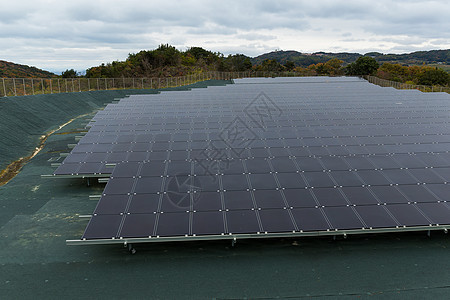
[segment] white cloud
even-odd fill
[[[380,0],[376,1],[360,0],[337,1],[329,0],[316,1],[296,0],[275,1],[271,0],[225,1],[188,0],[184,1],[98,0],[59,1],[55,0],[0,0],[0,59],[32,65],[48,70],[59,71],[72,68],[81,71],[89,67],[114,60],[124,60],[128,53],[133,53],[146,49],[153,49],[162,43],[169,43],[181,49],[197,46],[227,54],[241,53],[252,56],[276,49],[295,50],[303,52],[328,51],[364,52],[373,51],[398,53],[434,49],[450,49],[450,7],[447,0],[433,1]]]

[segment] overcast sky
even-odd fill
[[[128,54],[154,49],[161,43],[168,43],[182,50],[195,46],[227,54],[242,53],[251,57],[275,50],[295,50],[308,53],[317,51],[366,53],[372,51],[387,53],[407,53],[420,50],[450,49],[450,5],[448,0],[435,1],[403,0],[390,1],[382,0],[349,0],[345,1],[319,0],[310,1],[297,0],[287,1],[269,0],[237,1],[233,0],[219,1],[187,0],[182,1],[122,0],[0,0],[0,59],[57,72],[73,68],[78,71],[115,60],[125,60]]]

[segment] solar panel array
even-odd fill
[[[91,120],[88,131],[53,175],[94,176],[110,176],[101,198],[80,241],[104,242],[128,239],[158,241],[183,239],[293,235],[404,229],[419,230],[450,227],[450,134],[450,100],[447,93],[430,93],[377,87],[357,78],[306,77],[302,78],[252,78],[236,80],[233,85],[151,95],[134,95],[109,105]]]

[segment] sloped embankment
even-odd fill
[[[87,92],[13,97],[4,98],[0,99],[0,171],[12,162],[20,158],[31,155],[39,145],[41,137],[50,131],[58,128],[59,126],[76,117],[93,111],[103,107],[105,102],[110,102],[116,97],[122,97],[131,93],[138,93],[141,91],[132,91],[119,90],[113,91]]]
[[[40,95],[0,98],[0,177],[2,176],[1,171],[5,169],[10,164],[22,158],[25,162],[41,144],[49,132],[53,131],[69,121],[82,115],[91,113],[103,107],[106,103],[110,103],[116,98],[121,98],[127,95],[136,94],[144,94],[157,93],[161,90],[147,90],[117,90],[84,92]],[[191,88],[201,88],[213,85],[222,85],[231,83],[231,81],[215,80],[210,80],[183,87],[164,89],[165,91],[174,90],[185,90]],[[15,169],[20,168],[21,164],[11,166]]]

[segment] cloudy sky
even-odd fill
[[[226,54],[243,53],[251,57],[275,50],[295,50],[308,53],[317,51],[365,53],[371,51],[387,53],[408,53],[412,51],[450,48],[450,5],[448,1],[392,0],[341,0],[294,0],[290,1],[266,0],[217,1],[193,0],[176,1],[142,0],[0,0],[0,60],[35,66],[47,70],[58,72],[73,68],[81,72],[89,67],[117,60],[125,60],[128,54],[156,48],[160,43],[169,43],[182,51],[194,45]]]

